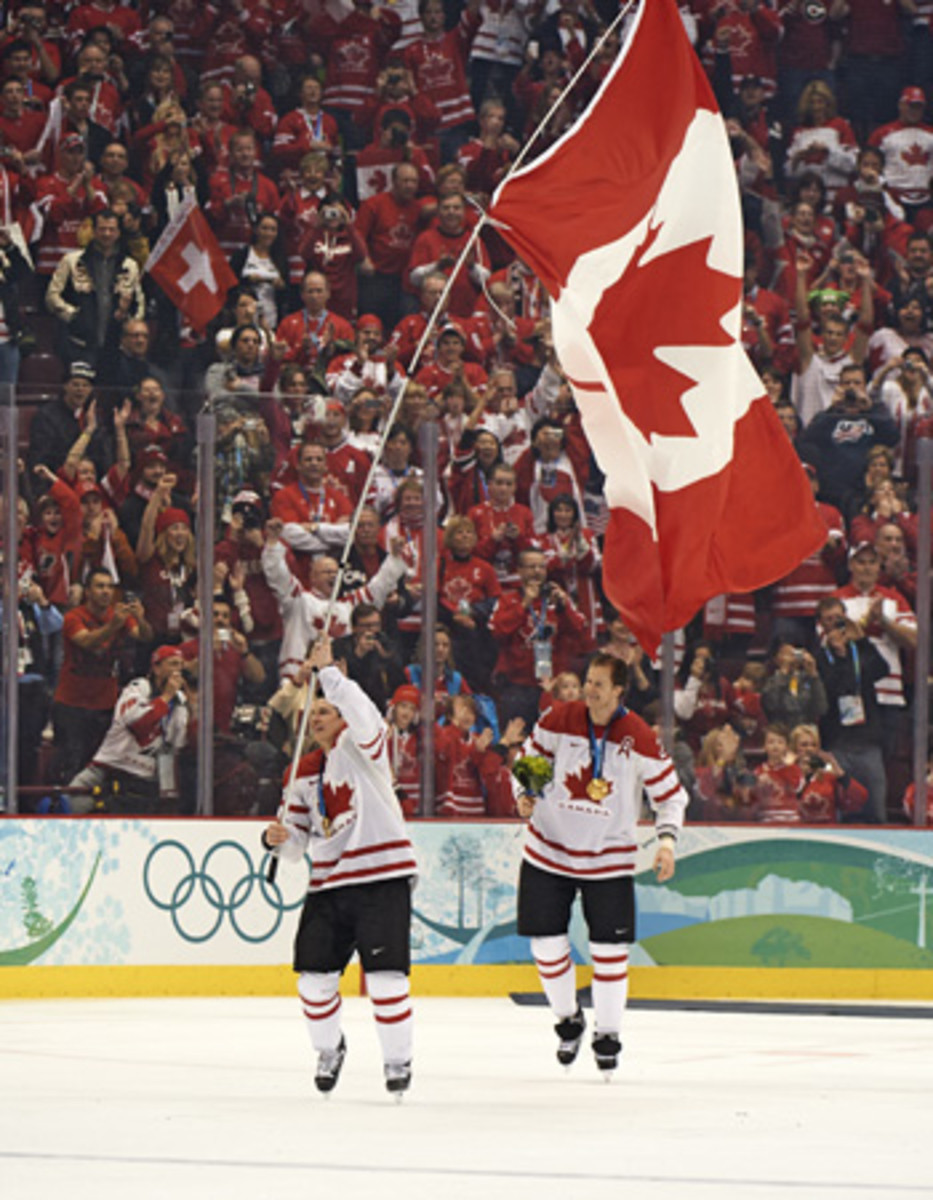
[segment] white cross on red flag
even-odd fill
[[[145,269],[196,331],[202,332],[222,308],[229,289],[237,280],[205,217],[193,196],[189,195],[183,201],[151,251]]]
[[[706,77],[690,45],[673,0],[643,0],[629,39],[590,107],[558,142],[499,186],[488,215],[551,294],[554,347],[574,390],[588,440],[603,473],[610,515],[604,554],[604,589],[647,651],[654,653],[662,633],[682,627],[715,594],[752,591],[785,575],[825,540],[807,478],[741,345],[743,236],[737,181],[726,132]]]

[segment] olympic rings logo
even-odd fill
[[[143,868],[143,884],[147,897],[155,907],[170,914],[174,928],[183,940],[196,944],[206,942],[219,931],[226,915],[234,932],[245,942],[255,944],[269,940],[280,928],[284,914],[300,908],[304,901],[304,894],[291,904],[286,902],[278,885],[265,879],[270,854],[264,854],[257,869],[249,852],[240,844],[231,840],[220,841],[205,851],[199,867],[187,846],[176,840],[166,840],[156,844],[148,854]],[[247,915],[243,908],[252,900],[249,912],[254,916],[259,912],[264,925],[271,915],[271,923],[261,932],[246,928]],[[232,869],[224,869],[217,856],[230,851],[241,862]],[[180,855],[180,873],[170,865]],[[203,919],[201,928],[193,929],[200,913]],[[182,911],[188,912],[187,929],[182,922]],[[228,880],[239,873],[232,886]]]

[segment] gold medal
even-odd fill
[[[592,778],[587,785],[586,792],[588,797],[595,802],[601,802],[609,793],[611,789],[611,785],[607,780],[600,778]]]
[[[325,837],[331,837],[331,829],[332,823],[329,817],[325,816],[322,819],[322,827]]]

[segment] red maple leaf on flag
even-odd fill
[[[323,786],[323,797],[328,818],[332,821],[338,816],[351,808],[352,788],[349,784],[342,783],[334,786],[326,782]]]
[[[666,347],[727,347],[733,339],[721,325],[721,317],[736,305],[737,279],[708,266],[707,259],[712,238],[705,238],[642,263],[661,230],[656,228],[616,282],[605,290],[588,329],[597,345],[613,345],[614,354],[607,367],[625,413],[649,441],[653,433],[669,436],[696,436],[696,431],[681,404],[681,396],[697,381],[663,362],[655,352]],[[696,303],[697,295],[705,298],[702,306]],[[628,330],[637,331],[636,336],[627,336]]]
[[[570,799],[594,802],[592,798],[587,793],[587,785],[592,781],[592,765],[584,765],[579,771],[565,776],[564,783]],[[609,791],[607,795],[613,790],[612,782],[607,780]]]
[[[901,154],[901,158],[905,164],[913,166],[921,166],[927,163],[930,157],[928,151],[915,141],[911,146],[903,150]]]

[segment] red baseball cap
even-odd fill
[[[159,646],[151,655],[151,666],[154,667],[170,658],[184,658],[181,647],[177,645],[167,645]]]
[[[904,103],[925,105],[926,101],[926,97],[924,91],[918,86],[908,86],[902,92],[900,96],[900,102]]]
[[[393,706],[402,703],[409,703],[415,706],[416,708],[420,706],[420,691],[417,686],[410,684],[399,685],[393,694],[391,702]]]

